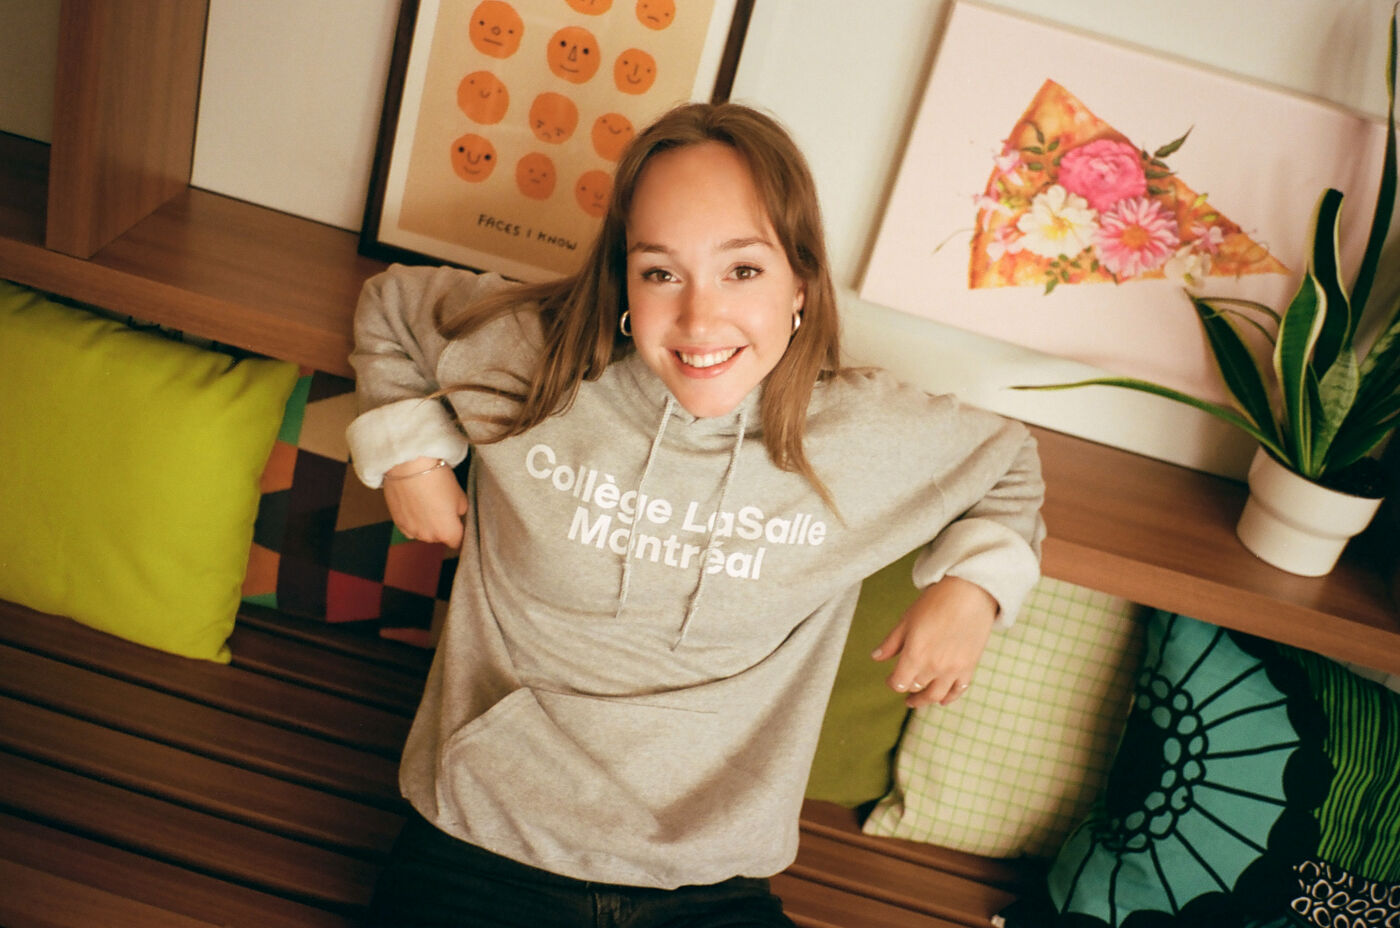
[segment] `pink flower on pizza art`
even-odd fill
[[[1069,192],[1083,197],[1092,208],[1103,214],[1123,200],[1143,197],[1148,191],[1147,179],[1140,152],[1133,146],[1124,142],[1105,138],[1088,143],[1065,153],[1059,163],[1058,183]]]
[[[995,160],[986,184],[973,199],[977,212],[968,269],[969,289],[1042,284],[1047,296],[1063,285],[1105,282],[1120,284],[1139,278],[1165,279],[1191,287],[1200,286],[1208,276],[1287,273],[1287,268],[1200,194],[1186,185],[1165,161],[1185,145],[1191,130],[1156,148],[1141,148],[1092,114],[1078,98],[1048,79],[1011,132],[989,155]]]
[[[1101,264],[1118,279],[1130,278],[1162,266],[1172,257],[1181,243],[1176,216],[1157,200],[1140,197],[1121,201],[1110,210],[1100,215],[1098,229],[1094,237],[1093,247]]]

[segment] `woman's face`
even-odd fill
[[[785,350],[806,295],[803,283],[795,276],[763,206],[744,158],[726,144],[707,142],[659,153],[647,163],[636,186],[627,225],[627,292],[633,338],[639,354],[685,409],[698,418],[729,414],[772,371]]]

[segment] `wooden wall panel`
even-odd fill
[[[61,8],[53,140],[50,159],[46,237],[47,248],[86,259],[189,185],[208,0],[65,0]]]

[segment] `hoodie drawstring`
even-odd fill
[[[637,489],[637,498],[640,503],[646,481],[656,458],[665,430],[674,407],[674,400],[668,396],[665,401],[659,426],[653,440]],[[620,617],[628,596],[630,581],[632,554],[634,550],[636,535],[636,526],[641,513],[634,514],[633,530],[629,533],[627,548],[623,556],[624,560],[618,603],[615,618]]]
[[[675,650],[683,643],[692,619],[697,612],[706,583],[708,554],[714,547],[714,535],[719,522],[718,514],[722,511],[737,468],[737,464],[747,428],[747,416],[741,409],[738,416],[738,431],[721,485],[715,516],[710,519],[709,532],[700,560],[700,577],[687,603],[686,611],[671,649]],[[674,409],[674,400],[667,396],[656,434],[653,439],[636,492],[639,502],[657,456],[668,423]],[[630,585],[631,569],[636,536],[634,521],[634,531],[629,534],[624,560],[615,619],[620,617],[627,601]]]
[[[688,602],[686,612],[679,630],[678,637],[670,650],[675,650],[683,643],[693,616],[697,613],[708,572],[707,558],[713,547],[714,533],[719,521],[719,514],[723,509],[735,472],[747,425],[744,410],[739,411],[739,430],[722,483],[715,515],[711,521],[710,530],[701,560],[700,578]]]

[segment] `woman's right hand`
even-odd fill
[[[460,547],[464,532],[464,517],[468,509],[468,500],[451,467],[434,467],[438,458],[420,458],[394,466],[386,474],[386,478],[402,477],[408,479],[385,479],[383,486],[386,503],[395,524],[410,539],[444,544],[452,548]]]

